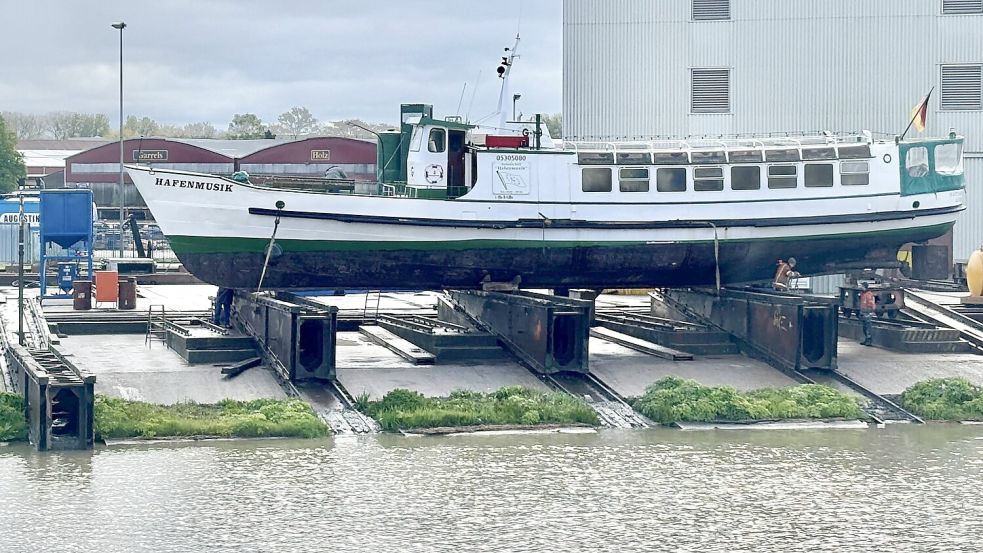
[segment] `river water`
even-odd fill
[[[24,445],[0,447],[0,551],[386,551],[392,553],[407,551],[983,551],[983,426],[933,425],[928,427],[898,426],[875,430],[681,432],[668,430],[418,438],[384,435],[305,441],[252,441],[101,447],[94,452],[39,454]]]

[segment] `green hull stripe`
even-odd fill
[[[492,240],[428,241],[343,241],[279,239],[275,242],[286,252],[316,252],[335,251],[339,252],[412,250],[419,251],[525,248],[541,248],[545,245],[552,248],[597,247],[614,247],[644,245],[646,241],[551,241],[546,244],[542,241]],[[269,243],[269,239],[219,237],[169,236],[171,248],[178,254],[243,253],[263,253]],[[734,244],[748,242],[795,240],[849,239],[855,237],[889,237],[912,233],[912,229],[893,229],[879,232],[858,232],[830,235],[816,235],[796,237],[781,237],[746,239],[721,239],[720,243]],[[921,232],[944,234],[954,223],[942,223],[928,227],[914,227]],[[677,243],[713,243],[712,239],[711,240],[680,241]]]

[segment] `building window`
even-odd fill
[[[914,147],[909,149],[906,155],[906,168],[909,176],[914,178],[928,176],[929,170],[928,151],[926,147]]]
[[[974,65],[942,65],[941,70],[941,83],[940,110],[983,110],[983,63]]]
[[[649,169],[645,168],[622,168],[619,172],[619,190],[622,192],[649,192]]]
[[[723,190],[723,169],[720,167],[696,167],[694,170],[694,191],[719,191]]]
[[[865,161],[853,161],[847,162],[845,161],[840,163],[840,181],[842,186],[865,185],[869,185],[869,162]]]
[[[735,166],[731,168],[731,190],[757,190],[761,188],[760,175],[760,167],[756,166]]]
[[[947,15],[976,14],[983,14],[983,0],[942,0],[942,14]]]
[[[730,9],[730,0],[692,0],[692,21],[698,21],[721,20],[728,20],[731,18]]]
[[[583,192],[612,192],[612,172],[611,168],[584,168],[582,171],[582,188]]]
[[[445,129],[435,128],[430,131],[428,146],[428,151],[436,153],[441,153],[445,151],[446,139],[446,134]]]
[[[773,165],[768,167],[768,187],[771,189],[788,189],[797,187],[797,165]]]
[[[691,113],[730,113],[730,69],[693,68],[691,72]]]
[[[804,170],[804,187],[833,187],[833,164],[806,164]]]
[[[659,168],[657,171],[657,190],[660,192],[682,192],[686,191],[686,168]]]

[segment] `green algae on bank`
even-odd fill
[[[664,424],[681,422],[741,421],[801,419],[831,419],[835,418],[858,419],[867,419],[856,399],[827,386],[815,384],[804,384],[782,389],[765,388],[748,392],[739,392],[729,387],[715,387],[705,386],[693,381],[670,376],[659,380],[647,388],[645,394],[632,402],[632,406],[642,414],[654,421]]]
[[[965,378],[952,377],[931,379],[918,382],[905,390],[900,397],[901,406],[921,417],[932,420],[959,421],[983,421],[983,387],[973,384]]]
[[[24,415],[24,404],[22,396],[19,394],[6,392],[0,392],[0,442],[13,441],[22,441],[27,440],[28,434],[28,427]]]
[[[288,437],[311,438],[326,436],[329,432],[328,427],[319,419],[306,402],[298,399],[277,400],[273,399],[262,399],[247,401],[224,400],[216,404],[181,403],[173,405],[159,405],[104,396],[97,396],[95,402],[95,433],[99,439],[207,436],[252,438],[263,437]]]
[[[541,392],[520,386],[508,386],[490,393],[457,390],[445,398],[428,398],[419,393],[403,389],[392,390],[379,401],[371,401],[364,395],[358,398],[356,408],[377,420],[383,429],[389,431],[443,427],[453,427],[458,428],[495,425],[522,425],[527,426],[576,424],[599,425],[600,421],[592,408],[579,399],[557,392]]]

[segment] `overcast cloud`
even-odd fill
[[[0,111],[39,113],[64,110],[107,114],[112,122],[118,118],[119,32],[109,26],[120,19],[128,23],[124,33],[124,114],[151,117],[162,123],[209,122],[223,130],[235,113],[255,113],[268,123],[293,106],[305,106],[322,121],[356,118],[374,122],[397,122],[399,103],[416,102],[433,103],[437,115],[455,114],[464,82],[468,83],[461,112],[467,112],[478,79],[471,121],[494,111],[500,81],[494,72],[504,47],[511,46],[518,27],[521,31],[520,59],[513,73],[513,91],[523,94],[518,108],[528,114],[561,111],[562,0],[499,0],[495,2],[429,0],[239,1],[183,0],[151,3],[131,1],[74,2],[48,0],[2,1],[4,43],[8,45],[0,81]]]

